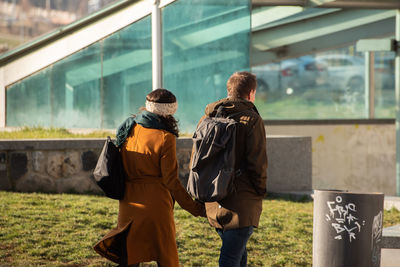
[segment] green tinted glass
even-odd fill
[[[7,116],[6,120],[7,126],[43,126],[51,122],[51,117],[50,115],[54,107],[51,102],[51,89],[49,76],[51,71],[47,69],[37,74],[29,77],[20,82],[14,84],[6,89],[6,95],[7,99],[6,103]]]
[[[367,99],[365,79],[365,70],[366,66],[363,53],[354,53],[354,46],[328,51],[253,67],[252,71],[257,75],[258,84],[256,104],[261,114],[264,119],[353,119],[368,118]],[[374,118],[394,118],[395,114],[394,71],[394,60],[395,56],[393,52],[376,52],[374,58],[373,78],[375,94]]]
[[[151,17],[147,17],[86,48],[7,88],[7,126],[47,126],[73,128],[115,128],[128,116],[135,112],[144,104],[145,96],[151,89]]]
[[[54,92],[54,97],[52,98],[55,108],[51,114],[54,119],[51,123],[50,126],[72,128],[76,127],[81,128],[97,128],[101,126],[100,105],[101,71],[101,42],[100,42],[78,52],[53,65],[49,79],[52,80],[52,88]],[[49,127],[48,123],[44,125]]]
[[[249,70],[250,17],[249,0],[223,0],[215,1],[193,0],[180,0],[164,8],[162,12],[163,24],[163,81],[164,87],[172,91],[177,97],[179,104],[177,116],[180,122],[181,131],[189,133],[193,131],[207,104],[226,96],[226,81],[233,72],[241,70]]]
[[[395,118],[395,109],[396,105],[395,90],[395,52],[376,52],[374,56],[374,75],[375,97],[375,118]]]
[[[102,128],[115,128],[127,117],[137,112],[140,107],[144,105],[146,94],[150,92],[152,87],[152,63],[151,40],[151,18],[149,17],[135,23],[131,26],[114,34],[105,40],[103,46],[103,122]]]

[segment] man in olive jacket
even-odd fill
[[[215,116],[218,108],[223,105],[223,112],[227,116],[234,113],[241,113],[232,117],[238,123],[236,141],[236,170],[240,170],[240,175],[235,177],[235,192],[219,202],[210,202],[206,203],[206,209],[208,220],[211,226],[215,227],[222,240],[222,246],[220,251],[219,266],[221,267],[225,266],[232,267],[238,266],[242,267],[247,265],[247,254],[246,245],[254,227],[258,227],[260,217],[262,210],[262,201],[266,193],[266,173],[267,165],[266,142],[266,136],[263,122],[254,104],[257,84],[256,80],[256,76],[248,72],[236,72],[229,79],[227,83],[227,91],[228,97],[208,105],[205,110],[205,116]]]

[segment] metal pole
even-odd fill
[[[0,68],[0,128],[4,128],[6,125],[6,90],[4,82],[4,69],[2,68]]]
[[[375,52],[371,52],[373,51],[369,52],[369,67],[368,65],[369,70],[369,74],[368,78],[369,82],[369,100],[368,98],[369,104],[369,115],[368,119],[373,119],[375,116],[375,72],[374,68],[375,56]]]
[[[396,12],[396,29],[395,27],[396,35],[396,45],[395,70],[395,85],[396,111],[396,190],[397,196],[400,196],[400,53],[399,49],[400,39],[400,8]]]
[[[162,49],[161,20],[161,11],[159,6],[160,2],[159,0],[150,0],[153,1],[152,20],[152,81],[153,87],[152,85],[153,90],[158,88],[162,88]]]
[[[368,51],[369,52],[365,52],[365,82],[364,86],[365,86],[364,92],[365,110],[365,115],[369,120],[370,112],[370,78],[369,78],[371,73],[370,62],[370,57],[371,53]]]

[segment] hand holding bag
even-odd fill
[[[110,136],[108,136],[98,160],[98,161],[94,170],[93,175],[98,186],[102,189],[106,196],[110,198],[119,200],[123,199],[125,190],[125,175],[120,152],[118,148],[111,140]]]

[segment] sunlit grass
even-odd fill
[[[16,193],[0,191],[0,266],[114,266],[116,265],[102,258],[93,251],[92,246],[112,228],[116,225],[118,209],[118,202],[101,196],[93,196],[62,194]],[[313,206],[312,202],[298,202],[287,200],[270,198],[263,201],[263,211],[260,222],[260,227],[256,229],[248,243],[249,259],[248,266],[312,266],[312,220]],[[175,213],[175,218],[177,233],[177,239],[180,261],[182,266],[218,266],[218,260],[220,241],[218,236],[214,229],[209,226],[205,218],[194,218],[176,204]],[[388,226],[400,223],[400,211],[393,209],[384,213],[384,225]]]
[[[21,127],[23,128],[12,131],[0,131],[0,139],[36,139],[59,138],[104,138],[108,136],[114,137],[115,133],[111,131],[92,131],[85,133],[74,133],[64,128],[55,128],[33,127]]]

